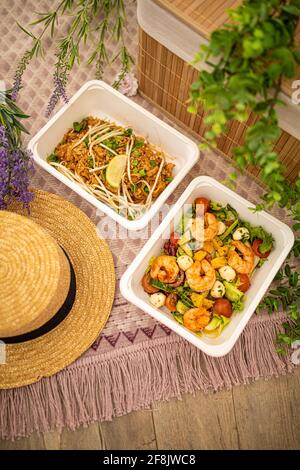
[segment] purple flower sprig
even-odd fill
[[[29,210],[29,205],[34,195],[28,189],[30,175],[33,169],[33,164],[31,156],[24,148],[22,142],[22,138],[23,134],[28,132],[20,120],[30,117],[23,113],[13,100],[13,90],[0,90],[0,209],[6,209],[11,201],[15,199],[23,204],[23,207]]]
[[[13,86],[11,95],[11,99],[16,102],[22,83],[22,78],[25,71],[29,63],[32,58],[32,50],[27,50],[24,54],[19,63],[15,73]]]
[[[28,187],[29,183],[29,176],[33,169],[33,163],[32,158],[29,152],[22,149],[21,147],[15,148],[11,145],[12,143],[7,134],[7,131],[2,124],[0,127],[0,209],[5,209],[13,199],[14,199],[22,203],[24,208],[29,209],[29,205],[33,197],[33,193],[29,191]]]

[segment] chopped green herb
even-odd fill
[[[150,160],[150,164],[152,168],[156,167],[157,165],[157,164],[156,160]]]
[[[167,182],[169,182],[173,181],[173,178],[172,177],[169,177],[165,178],[166,183]]]
[[[262,242],[259,247],[259,251],[263,254],[267,252],[272,249],[273,245],[273,238],[271,234],[267,232],[260,226],[253,226],[248,222],[243,222],[243,225],[249,230],[250,236],[250,241],[251,243],[257,238],[263,241]]]
[[[144,144],[144,139],[139,139],[135,140],[133,147],[133,149],[136,149],[142,147]]]
[[[140,151],[136,150],[133,150],[132,155],[136,157],[140,156],[141,155]]]
[[[221,205],[222,204],[216,201],[210,201],[210,207],[211,211],[220,211],[224,209],[225,208]]]
[[[51,154],[47,157],[47,161],[48,163],[53,162],[57,162],[57,163],[59,162],[59,158],[53,153]]]
[[[133,160],[132,164],[134,168],[135,167],[138,165],[138,160]]]
[[[131,128],[127,128],[124,133],[124,135],[129,137],[130,136],[133,134],[133,129]]]
[[[244,302],[241,300],[235,300],[237,301],[233,301],[232,304],[233,311],[243,311],[244,307]]]
[[[87,125],[88,122],[86,118],[81,121],[79,122],[74,122],[73,124],[73,128],[75,132],[81,132],[81,131],[86,129]]]
[[[145,169],[143,169],[139,171],[140,176],[142,176],[143,177],[147,175],[147,173]]]
[[[256,267],[259,268],[263,266],[263,265],[267,260],[267,258],[263,259],[264,258],[260,259]]]
[[[89,168],[93,168],[94,166],[94,164],[93,159],[91,155],[89,155],[87,159],[88,166]]]
[[[116,150],[118,148],[119,144],[115,138],[113,136],[112,138],[104,140],[103,143],[105,146],[113,150]]]
[[[131,193],[132,191],[133,193],[136,192],[137,186],[133,184],[133,185],[130,186]]]
[[[85,144],[88,149],[89,147],[89,140],[87,136],[84,140],[84,144]]]
[[[149,188],[145,185],[144,184],[144,188],[143,188],[145,192],[145,193],[149,193]]]

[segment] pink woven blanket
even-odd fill
[[[107,420],[151,405],[154,400],[164,400],[200,390],[207,392],[248,383],[261,377],[265,378],[290,372],[293,367],[288,358],[279,357],[275,350],[274,339],[285,314],[270,317],[266,314],[254,315],[232,352],[223,358],[218,359],[210,358],[123,299],[118,288],[112,312],[104,331],[87,353],[73,364],[53,377],[16,390],[0,391],[0,438],[12,439],[29,435],[35,431],[47,431],[67,426],[72,429],[94,421]],[[1,0],[1,49],[0,63],[1,77],[10,87],[17,60],[30,44],[30,38],[25,36],[17,27],[15,19],[25,26],[32,18],[32,12],[38,8],[33,0]],[[23,110],[31,116],[27,125],[32,135],[46,123],[45,110],[52,88],[51,67],[54,61],[53,55],[48,54],[46,60],[34,61],[26,72],[19,102]],[[222,182],[232,169],[228,161],[213,153],[206,153],[167,203],[175,202],[192,178],[202,174],[209,175]],[[37,170],[33,180],[33,186],[57,193],[77,205],[98,225],[103,216],[69,189],[41,170]],[[108,240],[114,257],[118,280],[146,241],[139,237],[122,240]],[[68,93],[72,95],[85,81],[95,78],[93,67],[83,65],[72,72]],[[129,30],[126,36],[131,48],[132,55],[136,56],[137,40],[136,3],[130,1],[128,6]],[[257,201],[262,190],[253,179],[246,176],[240,179],[238,193],[253,202]],[[158,111],[138,96],[134,99],[163,120],[169,121]],[[104,78],[110,84],[119,68],[114,64],[114,70],[110,70]],[[53,2],[44,0],[39,2],[38,11],[46,11]],[[278,210],[273,213],[282,220],[287,220],[284,211]]]

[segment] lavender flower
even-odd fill
[[[58,71],[56,71],[53,78],[54,86],[54,90],[50,98],[47,108],[46,113],[46,118],[47,116],[49,118],[61,97],[65,103],[68,103],[69,99],[66,93],[65,85],[66,81],[66,79],[60,77]]]
[[[34,196],[28,189],[29,179],[29,175],[33,168],[33,164],[31,156],[28,152],[20,148],[13,148],[13,145],[9,145],[9,140],[4,126],[0,126],[0,209],[5,209],[13,198],[23,203],[23,207],[29,209],[29,204]]]
[[[2,147],[7,148],[8,146],[8,139],[6,135],[6,131],[4,126],[2,124],[0,127],[0,148]]]
[[[20,88],[21,88],[22,80],[23,75],[32,57],[32,50],[27,50],[24,54],[19,63],[15,73],[13,86],[11,96],[11,98],[14,102],[17,99]]]
[[[15,76],[14,82],[11,95],[11,99],[14,101],[16,101],[18,96],[21,85],[21,78]]]
[[[8,152],[6,148],[4,147],[0,147],[0,209],[2,209],[6,208],[7,204],[6,203],[6,197],[8,193],[9,183],[9,165]]]
[[[23,203],[23,207],[29,209],[29,204],[33,197],[33,193],[28,190],[29,179],[28,177],[29,173],[33,170],[33,164],[31,156],[29,153],[20,149],[17,149],[11,152],[10,165],[10,180],[11,196],[17,200]]]

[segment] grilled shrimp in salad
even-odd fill
[[[174,258],[169,256],[162,255],[157,257],[153,263],[151,267],[150,275],[153,279],[157,279],[160,281],[167,283],[171,283],[175,282],[177,277],[179,273],[179,268],[177,263]]]
[[[230,250],[228,257],[228,264],[237,272],[243,274],[248,274],[252,272],[254,265],[254,254],[252,248],[247,246],[240,241],[232,241],[232,245],[243,255],[241,256],[234,250]]]
[[[203,261],[195,261],[191,267],[186,271],[186,280],[190,288],[197,292],[201,292],[208,291],[212,288],[216,280],[216,271],[206,259],[201,260]]]
[[[246,293],[251,287],[251,281],[256,269],[260,268],[267,259],[273,248],[273,237],[261,227],[253,226],[240,218],[236,210],[228,204],[224,206],[215,201],[210,201],[204,197],[198,197],[190,209],[183,216],[179,225],[164,244],[162,251],[158,256],[151,259],[141,282],[145,292],[149,297],[150,303],[156,308],[164,308],[178,322],[184,327],[196,334],[217,337],[231,320],[231,316],[243,310]]]
[[[192,308],[186,311],[183,316],[183,324],[189,329],[196,332],[202,330],[209,324],[210,320],[210,313],[205,308],[201,307],[197,308]]]
[[[202,242],[213,240],[216,236],[218,234],[219,226],[218,220],[216,218],[212,213],[207,212],[204,216],[204,220],[200,217],[195,218],[192,224],[192,234],[195,239]]]

